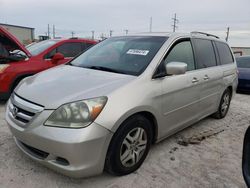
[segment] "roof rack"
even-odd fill
[[[219,38],[219,37],[215,35],[203,32],[194,31],[190,33],[193,34],[199,34],[208,36],[217,38],[218,40]]]

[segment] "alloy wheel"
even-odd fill
[[[146,132],[143,128],[139,127],[133,129],[127,134],[122,143],[120,151],[120,159],[122,164],[126,167],[131,167],[138,163],[143,155],[146,149],[148,140],[147,141],[147,136]]]
[[[226,113],[229,107],[230,101],[230,95],[228,92],[224,94],[226,95],[223,96],[223,101],[221,105],[221,113],[224,114]]]

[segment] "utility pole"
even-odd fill
[[[149,32],[152,32],[152,17],[150,17],[149,30]]]
[[[124,30],[126,35],[128,35],[128,29],[126,29]]]
[[[105,38],[104,34],[102,33],[100,37],[103,41]]]
[[[55,25],[53,25],[53,39],[55,39],[56,38],[55,33]]]
[[[227,27],[226,38],[225,40],[228,42],[229,35],[230,27]]]
[[[173,26],[173,32],[175,32],[178,27],[177,24],[179,21],[177,18],[176,13],[175,14],[173,19],[172,17],[174,24],[173,22],[172,28]]]
[[[110,37],[112,37],[113,30],[110,30]]]
[[[50,38],[50,25],[48,23],[48,33],[47,31],[48,35],[49,40]]]
[[[95,31],[93,30],[91,31],[92,35],[92,40],[94,40],[94,35]]]
[[[74,37],[75,32],[73,31],[71,33],[73,39]]]

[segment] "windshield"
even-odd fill
[[[94,46],[81,55],[77,58],[70,62],[70,65],[86,68],[95,69],[105,71],[134,75],[140,75],[146,68],[163,44],[167,39],[167,37],[147,37],[137,36],[131,37],[114,37],[106,40]]]
[[[237,66],[240,68],[250,68],[250,57],[238,57],[240,58],[236,58]]]
[[[46,49],[57,43],[59,41],[53,40],[47,40],[43,41],[30,45],[26,47],[30,53],[34,56],[35,55],[37,55]]]

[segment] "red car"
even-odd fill
[[[97,42],[93,40],[73,38],[69,39],[55,39],[47,40],[29,45],[30,46],[25,47],[11,34],[6,30],[0,26],[0,100],[8,99],[12,91],[23,78],[33,75],[39,72],[58,65],[63,64],[67,62],[71,59],[84,51],[91,46],[97,43]]]

